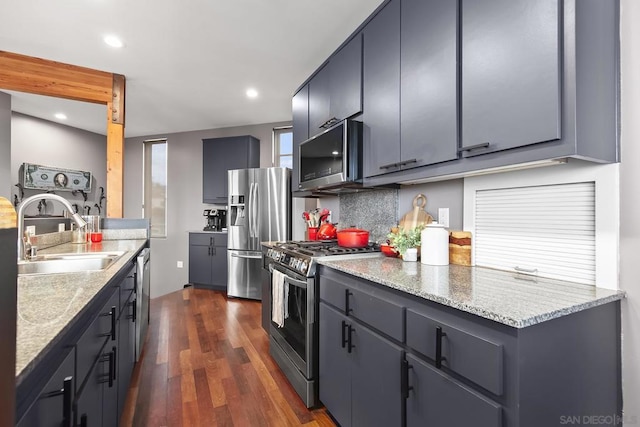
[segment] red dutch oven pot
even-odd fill
[[[365,230],[356,228],[347,228],[337,232],[337,237],[338,245],[342,247],[359,248],[368,246],[369,240],[369,232]]]

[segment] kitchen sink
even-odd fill
[[[34,259],[27,261],[22,261],[18,263],[18,275],[48,274],[105,270],[117,260],[121,256],[126,252],[122,251],[114,251],[112,252],[82,253],[74,253],[43,255],[39,255]]]

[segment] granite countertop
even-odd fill
[[[480,267],[469,267],[454,265],[438,267],[425,265],[418,262],[405,262],[396,258],[388,258],[381,255],[377,257],[351,257],[350,259],[318,258],[317,262],[330,268],[381,284],[388,287],[454,308],[516,328],[522,328],[624,298],[625,292],[606,289],[564,281],[522,275],[509,272]]]
[[[96,244],[78,244],[65,243],[39,251],[39,254],[80,253],[115,251],[124,251],[126,252],[105,270],[68,273],[18,276],[16,359],[16,386],[20,383],[52,346],[72,324],[77,315],[83,310],[104,287],[146,244],[147,239],[133,239],[129,240],[105,240]]]

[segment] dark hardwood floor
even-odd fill
[[[301,426],[335,426],[324,409],[308,410],[287,381],[269,354],[267,333],[261,328],[261,302],[227,298],[224,293],[202,289],[188,288],[151,300],[151,323],[141,359],[135,369],[121,422],[121,426]]]

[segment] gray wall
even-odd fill
[[[11,96],[8,94],[0,92],[0,196],[9,199],[11,198],[11,189],[12,183],[11,174]]]
[[[213,205],[202,204],[202,139],[230,136],[251,135],[261,140],[261,167],[271,167],[272,127],[290,125],[289,122],[247,126],[139,137],[126,139],[125,150],[124,214],[126,218],[140,218],[142,214],[142,194],[143,176],[142,172],[143,150],[143,141],[147,139],[167,138],[168,157],[167,238],[154,238],[151,243],[152,257],[157,262],[152,262],[152,282],[151,297],[157,297],[181,289],[188,283],[188,231],[201,231],[205,224],[202,214],[202,210]],[[177,261],[184,262],[184,268],[177,268]]]
[[[18,194],[18,190],[14,185],[18,182],[19,168],[24,162],[62,168],[89,171],[93,174],[92,192],[90,193],[86,204],[92,207],[91,214],[98,213],[93,206],[98,200],[100,193],[97,188],[101,186],[106,187],[106,136],[13,112],[11,126],[11,170],[9,180],[13,194]],[[56,193],[81,207],[84,203],[81,195],[73,196],[70,192],[60,191]],[[45,214],[62,214],[63,207],[55,202],[49,204]],[[33,203],[27,210],[27,214],[37,214],[37,203]],[[41,193],[40,190],[25,190],[25,197]]]
[[[636,0],[621,0],[621,26],[622,128],[621,149],[622,159],[620,173],[620,288],[628,293],[622,304],[623,352],[623,389],[625,425],[637,425],[640,421],[640,281],[638,277],[638,263],[640,259],[640,197],[638,196],[640,187],[640,123],[638,119],[640,112],[640,58],[637,53],[640,42],[640,28],[637,24],[640,20],[640,3]]]

